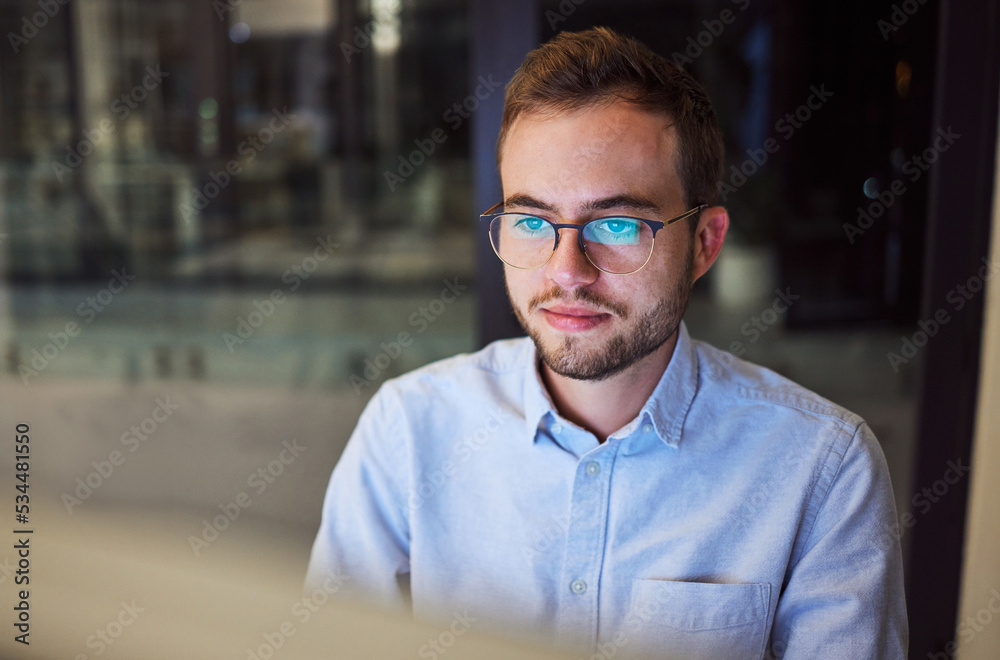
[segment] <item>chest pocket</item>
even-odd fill
[[[625,621],[624,638],[628,657],[697,660],[756,660],[764,657],[771,584],[718,584],[646,579],[635,579],[632,584],[632,595]]]

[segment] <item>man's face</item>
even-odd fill
[[[547,265],[533,270],[519,270],[505,265],[507,292],[520,323],[535,342],[543,362],[554,372],[574,379],[599,380],[615,375],[654,352],[674,335],[686,308],[692,283],[692,241],[687,219],[665,227],[657,233],[651,258],[643,269],[627,275],[606,274],[592,265],[580,249],[575,229],[561,229],[558,246]],[[678,140],[669,118],[620,101],[612,105],[550,115],[523,115],[514,122],[503,146],[501,172],[506,209],[544,217],[554,222],[580,224],[599,217],[625,215],[663,221],[685,212],[682,187],[674,166]]]

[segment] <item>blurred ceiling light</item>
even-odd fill
[[[863,191],[866,197],[872,199],[876,199],[879,191],[879,183],[876,177],[870,177],[863,183]]]
[[[229,37],[232,42],[239,44],[245,43],[250,38],[250,28],[248,24],[240,21],[232,26],[229,31]]]
[[[401,42],[400,25],[400,20],[399,16],[401,8],[399,0],[371,0],[371,12],[373,17],[374,29],[372,36],[372,43],[376,52],[382,55],[391,55],[398,51]]]
[[[198,114],[204,119],[212,119],[216,117],[218,112],[218,103],[214,98],[208,97],[199,102]]]

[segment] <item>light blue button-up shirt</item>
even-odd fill
[[[447,359],[385,383],[367,406],[331,478],[306,584],[320,583],[328,572],[340,573],[354,589],[391,607],[410,608],[419,618],[448,620],[460,613],[480,627],[532,633],[586,657],[721,658],[905,658],[907,631],[899,538],[885,532],[896,518],[885,457],[863,419],[770,371],[690,339],[683,323],[668,369],[637,417],[603,442],[558,414],[539,377],[535,348],[529,339],[497,341],[477,353]]]

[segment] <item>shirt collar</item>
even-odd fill
[[[669,364],[656,388],[643,407],[636,423],[647,417],[653,425],[657,434],[666,444],[676,448],[680,443],[685,420],[698,390],[698,382],[699,370],[696,352],[683,320],[678,331],[678,339]]]
[[[528,440],[532,442],[536,440],[538,431],[542,424],[546,415],[550,413],[554,416],[556,414],[554,405],[542,381],[538,366],[539,360],[536,348],[532,340],[528,340],[529,348],[525,362],[524,383],[524,406],[526,431]]]
[[[652,424],[659,438],[666,444],[676,448],[680,444],[684,423],[698,389],[698,378],[699,372],[696,351],[683,320],[678,328],[678,338],[669,364],[653,393],[643,406],[638,417],[613,435],[619,437],[629,435],[638,425],[647,421]],[[546,415],[551,413],[554,419],[557,413],[539,373],[537,349],[530,343],[524,373],[524,405],[526,429],[528,440],[534,442]]]

